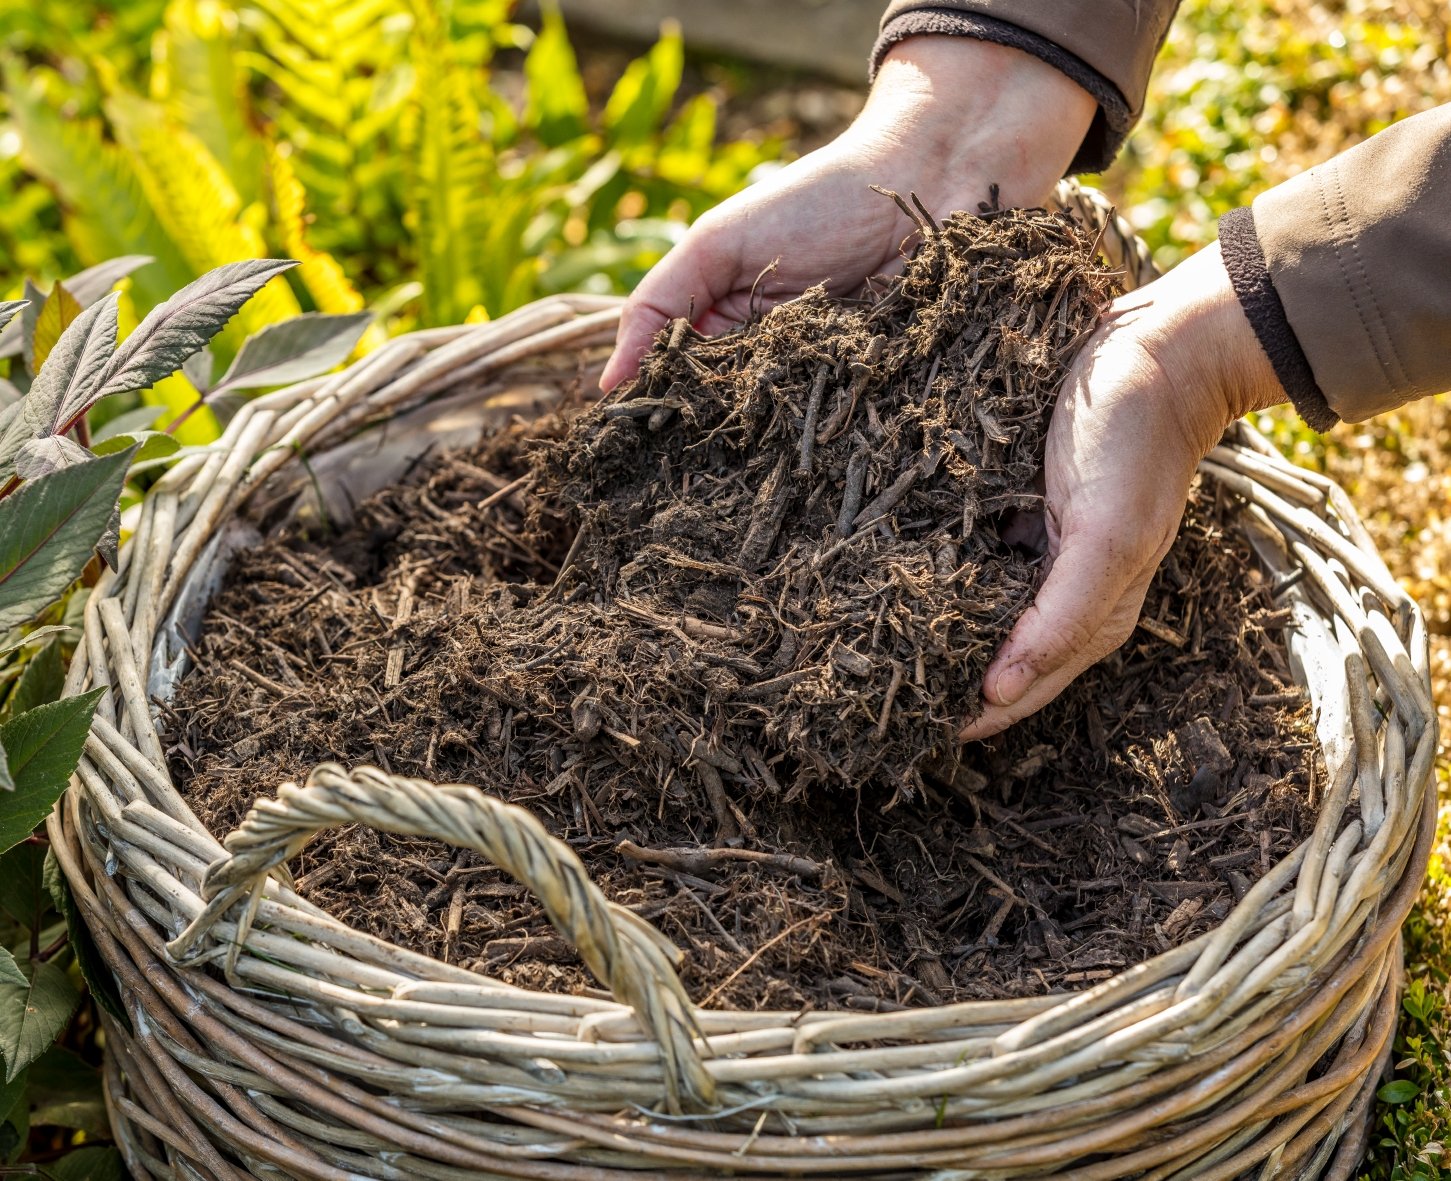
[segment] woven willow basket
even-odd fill
[[[107,684],[75,783],[49,822],[54,848],[129,1012],[129,1031],[107,1018],[107,1095],[116,1135],[136,1178],[518,1178],[599,1181],[624,1175],[896,1178],[1347,1177],[1357,1164],[1377,1077],[1391,1045],[1400,979],[1399,927],[1416,894],[1433,842],[1435,730],[1422,617],[1383,565],[1342,491],[1321,476],[1291,468],[1250,427],[1239,425],[1202,466],[1242,501],[1242,521],[1290,613],[1291,661],[1314,699],[1328,782],[1314,834],[1256,884],[1217,929],[1080,993],[879,1014],[697,1010],[678,984],[667,941],[636,915],[606,902],[571,851],[525,814],[470,787],[443,787],[327,765],[258,806],[222,848],[174,790],[152,699],[166,700],[186,666],[185,645],[231,553],[259,537],[255,527],[323,493],[334,511],[389,479],[425,445],[477,438],[481,423],[541,406],[600,363],[618,320],[617,300],[560,296],[482,326],[423,332],[392,341],[343,373],[257,398],[231,421],[218,452],[183,459],[131,514],[120,567],[92,591],[68,689]],[[317,831],[347,822],[436,837],[477,850],[526,883],[609,992],[589,997],[536,994],[383,943],[340,924],[293,893],[284,863]],[[1135,283],[1151,274],[1146,253],[1095,197],[1065,185],[1058,196],[1104,228],[1104,248]]]

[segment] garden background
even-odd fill
[[[110,258],[143,254],[156,260],[123,282],[122,332],[170,293],[220,263],[289,256],[301,265],[267,284],[213,344],[212,370],[220,373],[249,333],[302,311],[373,314],[356,351],[411,328],[493,317],[554,290],[628,290],[694,217],[756,176],[835,134],[860,104],[860,88],[829,77],[695,51],[667,24],[652,47],[567,29],[552,7],[530,24],[519,23],[511,0],[0,0],[0,298],[33,297],[38,312],[53,281]],[[1408,114],[1451,100],[1451,12],[1438,0],[1186,0],[1157,67],[1145,117],[1113,171],[1099,179],[1166,266],[1213,239],[1217,215]],[[19,984],[0,973],[0,1176],[121,1177],[100,1104],[91,1002],[79,1005],[57,1044],[20,1068],[21,1012],[40,963],[65,973],[79,998],[85,951],[66,948],[63,898],[46,889],[43,843],[35,838],[0,857],[0,942],[28,972]],[[1437,400],[1320,438],[1283,413],[1259,423],[1296,461],[1331,473],[1349,489],[1391,566],[1427,611],[1444,733],[1451,696],[1451,431],[1446,404]],[[1382,1088],[1370,1178],[1451,1178],[1451,865],[1444,840],[1425,899],[1408,926],[1409,977],[1394,1080]],[[141,394],[107,399],[90,418],[96,435],[165,427],[186,448],[206,447],[235,401],[205,394],[209,378],[192,365]],[[0,653],[0,723],[59,694],[65,638]]]

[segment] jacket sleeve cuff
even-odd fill
[[[1053,66],[1088,92],[1098,102],[1098,111],[1069,169],[1070,173],[1097,172],[1107,168],[1117,154],[1132,125],[1133,117],[1128,101],[1112,82],[1076,55],[1045,38],[1009,22],[948,8],[931,8],[910,10],[886,20],[872,51],[869,76],[874,79],[884,57],[893,46],[910,37],[921,35],[947,35],[968,37],[1022,50]]]
[[[1223,261],[1242,309],[1292,404],[1310,427],[1324,432],[1340,422],[1315,378],[1306,355],[1288,319],[1281,297],[1275,289],[1249,207],[1239,207],[1222,216],[1219,223],[1219,239]]]

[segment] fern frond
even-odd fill
[[[166,113],[203,143],[225,172],[246,205],[260,198],[261,150],[258,138],[248,125],[246,87],[235,57],[237,15],[218,0],[171,0],[166,9],[164,32],[154,40],[151,98],[164,106]]]
[[[293,170],[289,153],[276,144],[267,144],[266,158],[274,208],[284,252],[299,262],[298,273],[318,311],[331,314],[346,314],[363,310],[366,301],[348,279],[342,267],[332,255],[313,248],[306,237],[306,193]],[[357,345],[356,354],[361,356],[384,342],[385,334],[379,325],[372,324]]]
[[[259,111],[271,126],[269,138],[291,146],[293,171],[308,194],[308,205],[318,216],[312,245],[328,253],[346,252],[361,260],[388,256],[397,246],[405,180],[398,147],[399,124],[414,78],[404,51],[411,19],[403,0],[240,0],[239,15],[253,46],[240,57],[246,69],[267,82],[272,96],[259,102]]]
[[[128,154],[153,211],[197,274],[239,259],[268,257],[268,251],[260,233],[244,214],[243,202],[219,163],[198,138],[168,118],[160,106],[119,90],[107,100],[106,108],[119,142]],[[300,313],[300,308],[290,288],[279,278],[268,283],[242,310],[227,330],[228,344],[235,348],[245,336],[269,323]]]
[[[493,228],[498,211],[490,197],[500,186],[496,160],[480,130],[478,105],[470,89],[470,80],[449,53],[446,24],[434,0],[414,0],[415,23],[412,53],[417,79],[408,120],[408,153],[413,172],[409,213],[417,244],[419,276],[424,286],[424,318],[428,324],[456,323],[481,303],[493,315],[501,309],[490,305],[483,284],[483,227]]]
[[[125,254],[146,254],[156,260],[132,276],[135,297],[148,308],[195,277],[195,272],[155,216],[129,159],[118,147],[104,140],[96,122],[67,119],[46,100],[38,84],[22,84],[16,76],[7,76],[8,109],[20,136],[24,166],[54,190],[63,209],[69,234],[81,259],[90,265]]]

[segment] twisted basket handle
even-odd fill
[[[1159,273],[1148,247],[1137,235],[1130,224],[1121,216],[1107,196],[1099,190],[1081,185],[1073,178],[1065,178],[1056,184],[1051,201],[1052,206],[1078,215],[1085,224],[1100,230],[1100,248],[1111,266],[1122,268],[1124,290],[1134,290],[1156,279]]]
[[[661,1048],[670,1110],[709,1110],[715,1099],[714,1081],[705,1069],[695,1040],[701,1033],[693,1007],[672,965],[681,954],[666,938],[636,914],[605,899],[572,849],[546,831],[527,810],[496,799],[467,784],[443,785],[392,775],[368,765],[349,771],[335,763],[323,763],[311,772],[305,785],[282,784],[275,799],[259,799],[241,825],[223,840],[229,855],[211,864],[203,878],[202,893],[209,905],[166,949],[176,962],[194,962],[208,953],[194,951],[214,924],[244,895],[251,895],[234,943],[227,949],[229,977],[248,934],[269,872],[293,858],[317,832],[357,822],[391,833],[434,837],[481,854],[534,892],[557,932],[577,949],[582,960],[621,1003],[628,1005]]]

